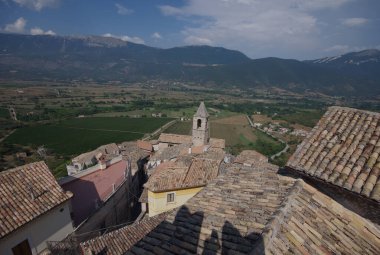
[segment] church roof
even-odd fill
[[[205,118],[209,117],[209,115],[206,109],[204,102],[201,102],[201,103],[195,115],[193,116],[196,117],[201,117]]]

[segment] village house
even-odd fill
[[[147,183],[144,184],[144,191],[139,201],[142,203],[142,210],[145,210],[149,215],[151,217],[182,205],[189,199],[195,195],[211,180],[218,176],[221,163],[225,156],[224,151],[215,150],[211,150],[206,153],[188,155],[179,157],[174,161],[165,162],[156,167],[150,176]]]
[[[70,215],[70,201],[73,196],[71,192],[65,192],[58,184],[47,166],[44,162],[36,162],[2,172],[0,174],[1,193],[0,206],[0,254],[5,255],[37,255],[47,249],[49,241],[54,242],[62,240],[73,231],[73,227]]]
[[[72,159],[72,163],[66,166],[68,175],[73,175],[82,171],[89,168],[94,169],[100,169],[109,166],[118,162],[122,160],[119,147],[114,143],[110,143],[112,144],[103,145],[92,151],[84,153]]]
[[[150,159],[146,167],[149,178],[147,183],[144,186],[144,190],[139,200],[142,204],[142,211],[146,212],[151,216],[164,212],[184,204],[188,199],[192,197],[204,187],[209,181],[218,176],[221,163],[225,156],[224,147],[226,142],[222,139],[210,139],[209,134],[208,114],[203,101],[194,116],[193,121],[193,132],[192,136],[188,136],[169,134],[161,134],[159,140],[160,145],[158,150]]]
[[[59,179],[59,183],[63,189],[71,192],[75,195],[72,200],[72,216],[76,234],[78,234],[104,228],[122,223],[137,217],[140,211],[140,207],[138,204],[138,197],[141,192],[141,186],[145,182],[144,163],[139,162],[149,157],[152,147],[149,142],[137,141],[135,142],[126,142],[122,143],[118,146],[100,146],[98,150],[115,153],[116,149],[120,155],[116,158],[121,159],[114,163],[98,168],[91,167],[76,174]]]
[[[326,195],[301,180],[279,175],[277,171],[279,167],[265,163],[259,166],[232,165],[225,174],[218,176],[182,206],[173,210],[150,217],[146,217],[140,221],[104,235],[87,241],[80,244],[83,253],[88,254],[207,254],[374,254],[380,254],[380,231],[377,225],[365,219],[344,207]]]

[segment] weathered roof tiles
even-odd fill
[[[16,168],[5,171],[0,173],[0,239],[20,227],[66,201],[72,197],[72,194],[64,192],[57,182],[46,164],[42,161],[24,165]]]
[[[308,137],[302,142],[288,162],[287,166],[294,169],[357,193],[380,202],[380,181],[379,177],[380,173],[380,113],[371,112],[348,108],[340,107],[330,107],[329,109],[310,133]]]
[[[277,168],[269,163],[258,168],[241,166],[232,166],[225,175],[220,175],[182,207],[170,212],[145,219],[140,223],[143,227],[138,229],[134,226],[128,226],[114,233],[110,233],[86,242],[87,247],[95,252],[105,251],[103,254],[264,254],[380,254],[380,231],[376,225],[343,207],[332,199],[302,181],[277,175]],[[115,250],[116,245],[119,249]]]

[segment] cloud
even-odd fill
[[[18,4],[22,7],[25,7],[39,11],[46,7],[55,7],[59,4],[60,0],[11,0],[14,2]]]
[[[145,42],[142,38],[138,37],[134,36],[136,37],[131,37],[127,35],[119,35],[121,36],[114,35],[110,33],[103,34],[104,37],[109,37],[116,38],[121,40],[130,42],[140,44],[145,44]]]
[[[25,27],[27,22],[23,17],[19,17],[14,23],[8,24],[5,26],[4,31],[14,33],[23,33],[25,31]]]
[[[358,27],[364,25],[369,22],[369,20],[365,18],[348,18],[343,20],[342,19],[342,24],[349,27]]]
[[[310,1],[298,0],[208,0],[188,0],[184,6],[179,7],[175,7],[168,5],[159,6],[162,15],[183,19],[189,23],[181,31],[184,42],[188,44],[210,44],[217,45],[249,52],[252,57],[256,57],[266,55],[270,52],[275,55],[282,51],[286,55],[294,56],[294,53],[298,54],[300,51],[309,52],[317,49],[321,43],[321,32],[320,23],[315,13],[326,10],[334,10],[353,0],[316,0]]]
[[[184,40],[185,43],[191,45],[213,45],[212,41],[210,39],[202,37],[192,36],[187,36]]]
[[[151,36],[152,38],[157,40],[162,39],[162,37],[158,32],[154,32]]]
[[[345,53],[350,51],[350,46],[346,45],[342,45],[338,44],[339,45],[335,45],[327,48],[322,51],[328,52],[341,53]]]
[[[56,35],[56,33],[55,32],[51,30],[45,31],[42,29],[38,27],[33,27],[35,28],[30,29],[30,34],[35,35]]]
[[[117,9],[117,13],[121,15],[128,15],[133,13],[134,11],[134,10],[126,8],[126,7],[120,4],[116,3],[115,2],[115,6]]]
[[[179,8],[174,7],[167,5],[163,5],[165,6],[159,6],[159,8],[162,14],[164,14],[166,16],[178,15],[182,15],[187,14]]]

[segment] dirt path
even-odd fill
[[[11,130],[8,134],[1,138],[0,139],[0,144],[2,142],[8,137],[16,131],[16,129],[12,129],[14,130]]]
[[[289,149],[289,145],[284,141],[281,139],[277,137],[276,137],[260,128],[256,128],[259,130],[265,133],[274,139],[282,143],[283,144],[285,144],[285,148],[279,152],[270,156],[270,159],[273,160],[277,157],[281,156],[284,153]],[[251,119],[247,114],[246,117],[251,127],[254,128],[253,123]]]
[[[143,140],[148,140],[157,135],[158,135],[163,132],[172,125],[176,123],[179,120],[172,120],[153,132],[151,133],[147,136],[142,139]]]

